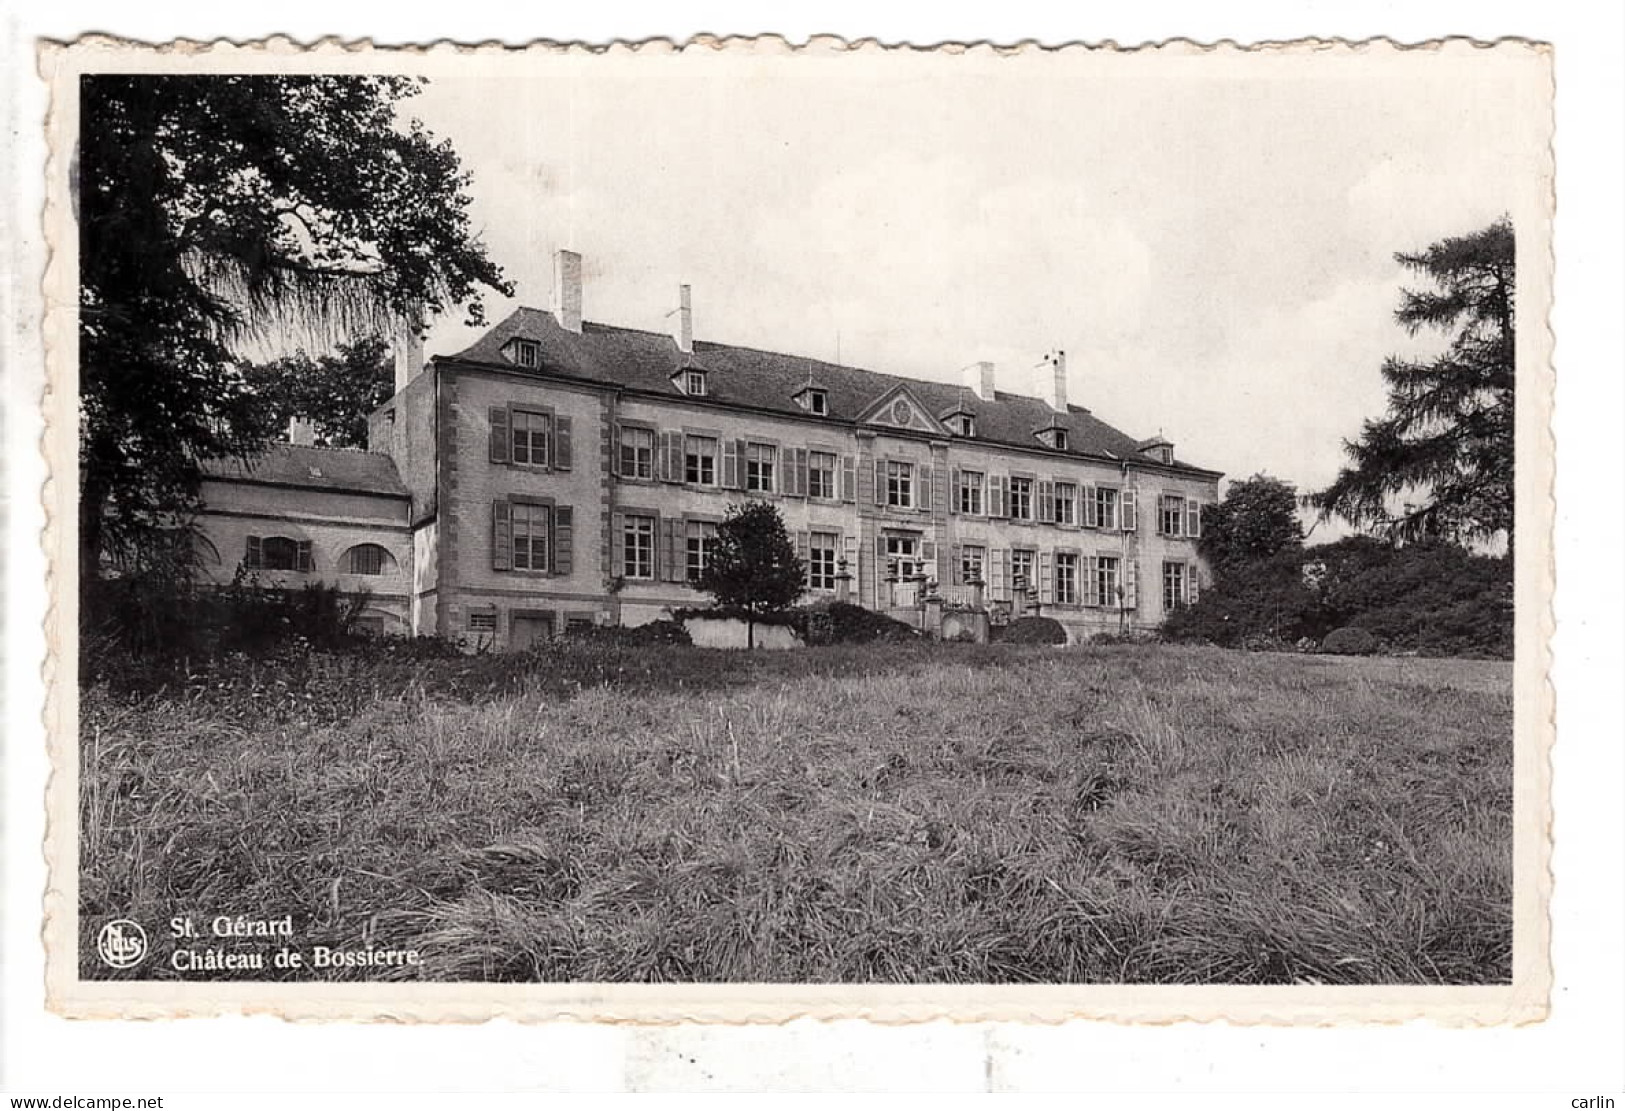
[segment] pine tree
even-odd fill
[[[1430,281],[1430,288],[1405,290],[1395,319],[1412,334],[1434,328],[1452,337],[1446,352],[1428,362],[1388,358],[1381,369],[1390,396],[1386,416],[1365,422],[1360,439],[1344,444],[1351,462],[1329,487],[1310,498],[1324,518],[1334,515],[1401,540],[1440,538],[1460,542],[1506,534],[1510,551],[1513,519],[1515,347],[1515,237],[1510,221],[1506,217],[1473,234],[1439,241],[1418,254],[1397,254],[1400,263]]]
[[[715,598],[720,606],[742,608],[747,615],[748,643],[754,648],[754,624],[759,617],[785,610],[803,594],[807,567],[797,555],[777,508],[764,501],[752,500],[728,509],[706,563],[695,585]]]

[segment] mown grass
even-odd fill
[[[82,697],[81,896],[86,978],[112,975],[94,958],[93,931],[110,914],[146,922],[158,952],[132,975],[171,977],[161,924],[176,915],[293,915],[297,945],[418,947],[423,966],[369,974],[453,980],[920,982],[1486,983],[1511,976],[1511,676],[1505,663],[1272,656],[1160,646],[1060,649],[917,644],[745,654],[683,648],[620,650],[586,664],[555,654],[512,665],[495,691],[415,680],[389,695],[360,665],[308,660],[301,674],[325,691],[331,668],[355,667],[337,703],[284,679],[219,692],[205,685],[132,701],[92,688]]]

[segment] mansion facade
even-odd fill
[[[318,579],[370,594],[365,622],[382,631],[459,637],[498,648],[518,648],[578,624],[640,624],[708,600],[693,587],[728,506],[755,497],[775,503],[808,568],[808,599],[841,598],[915,622],[928,603],[990,612],[994,623],[1034,611],[1060,620],[1072,636],[1155,628],[1171,609],[1194,600],[1208,574],[1197,552],[1203,507],[1216,502],[1219,473],[1181,462],[1166,439],[1135,440],[1068,401],[1064,352],[1045,356],[1033,394],[1001,390],[991,363],[972,364],[958,384],[909,379],[800,357],[695,340],[689,290],[682,286],[671,335],[584,321],[580,256],[559,251],[552,312],[521,308],[462,353],[425,360],[411,335],[397,343],[397,393],[370,417],[367,452],[279,444],[252,466],[217,464],[204,484],[205,526],[228,578],[238,563],[282,586]]]

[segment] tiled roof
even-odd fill
[[[374,494],[404,497],[408,496],[393,460],[387,455],[357,450],[274,444],[246,463],[232,458],[210,460],[201,465],[204,477],[219,481],[239,480],[266,484],[328,489],[341,492]]]
[[[904,377],[797,356],[695,340],[692,355],[684,355],[667,334],[584,321],[580,335],[561,328],[551,313],[522,307],[453,358],[458,361],[493,364],[520,371],[503,349],[514,338],[538,343],[542,370],[523,373],[554,372],[656,394],[683,396],[672,380],[676,371],[688,365],[707,371],[708,400],[804,416],[794,397],[811,378],[828,393],[828,419],[852,421],[893,388],[902,385],[929,411],[940,415],[960,406],[976,418],[976,440],[1043,449],[1035,432],[1055,425],[1068,429],[1068,454],[1123,457],[1149,462],[1140,452],[1140,441],[1112,427],[1075,404],[1064,414],[1055,413],[1044,400],[999,390],[993,402],[984,401],[959,385]]]

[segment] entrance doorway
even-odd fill
[[[553,638],[556,629],[555,614],[551,611],[528,611],[514,614],[511,616],[509,649],[513,651],[523,651],[538,643],[544,642]]]

